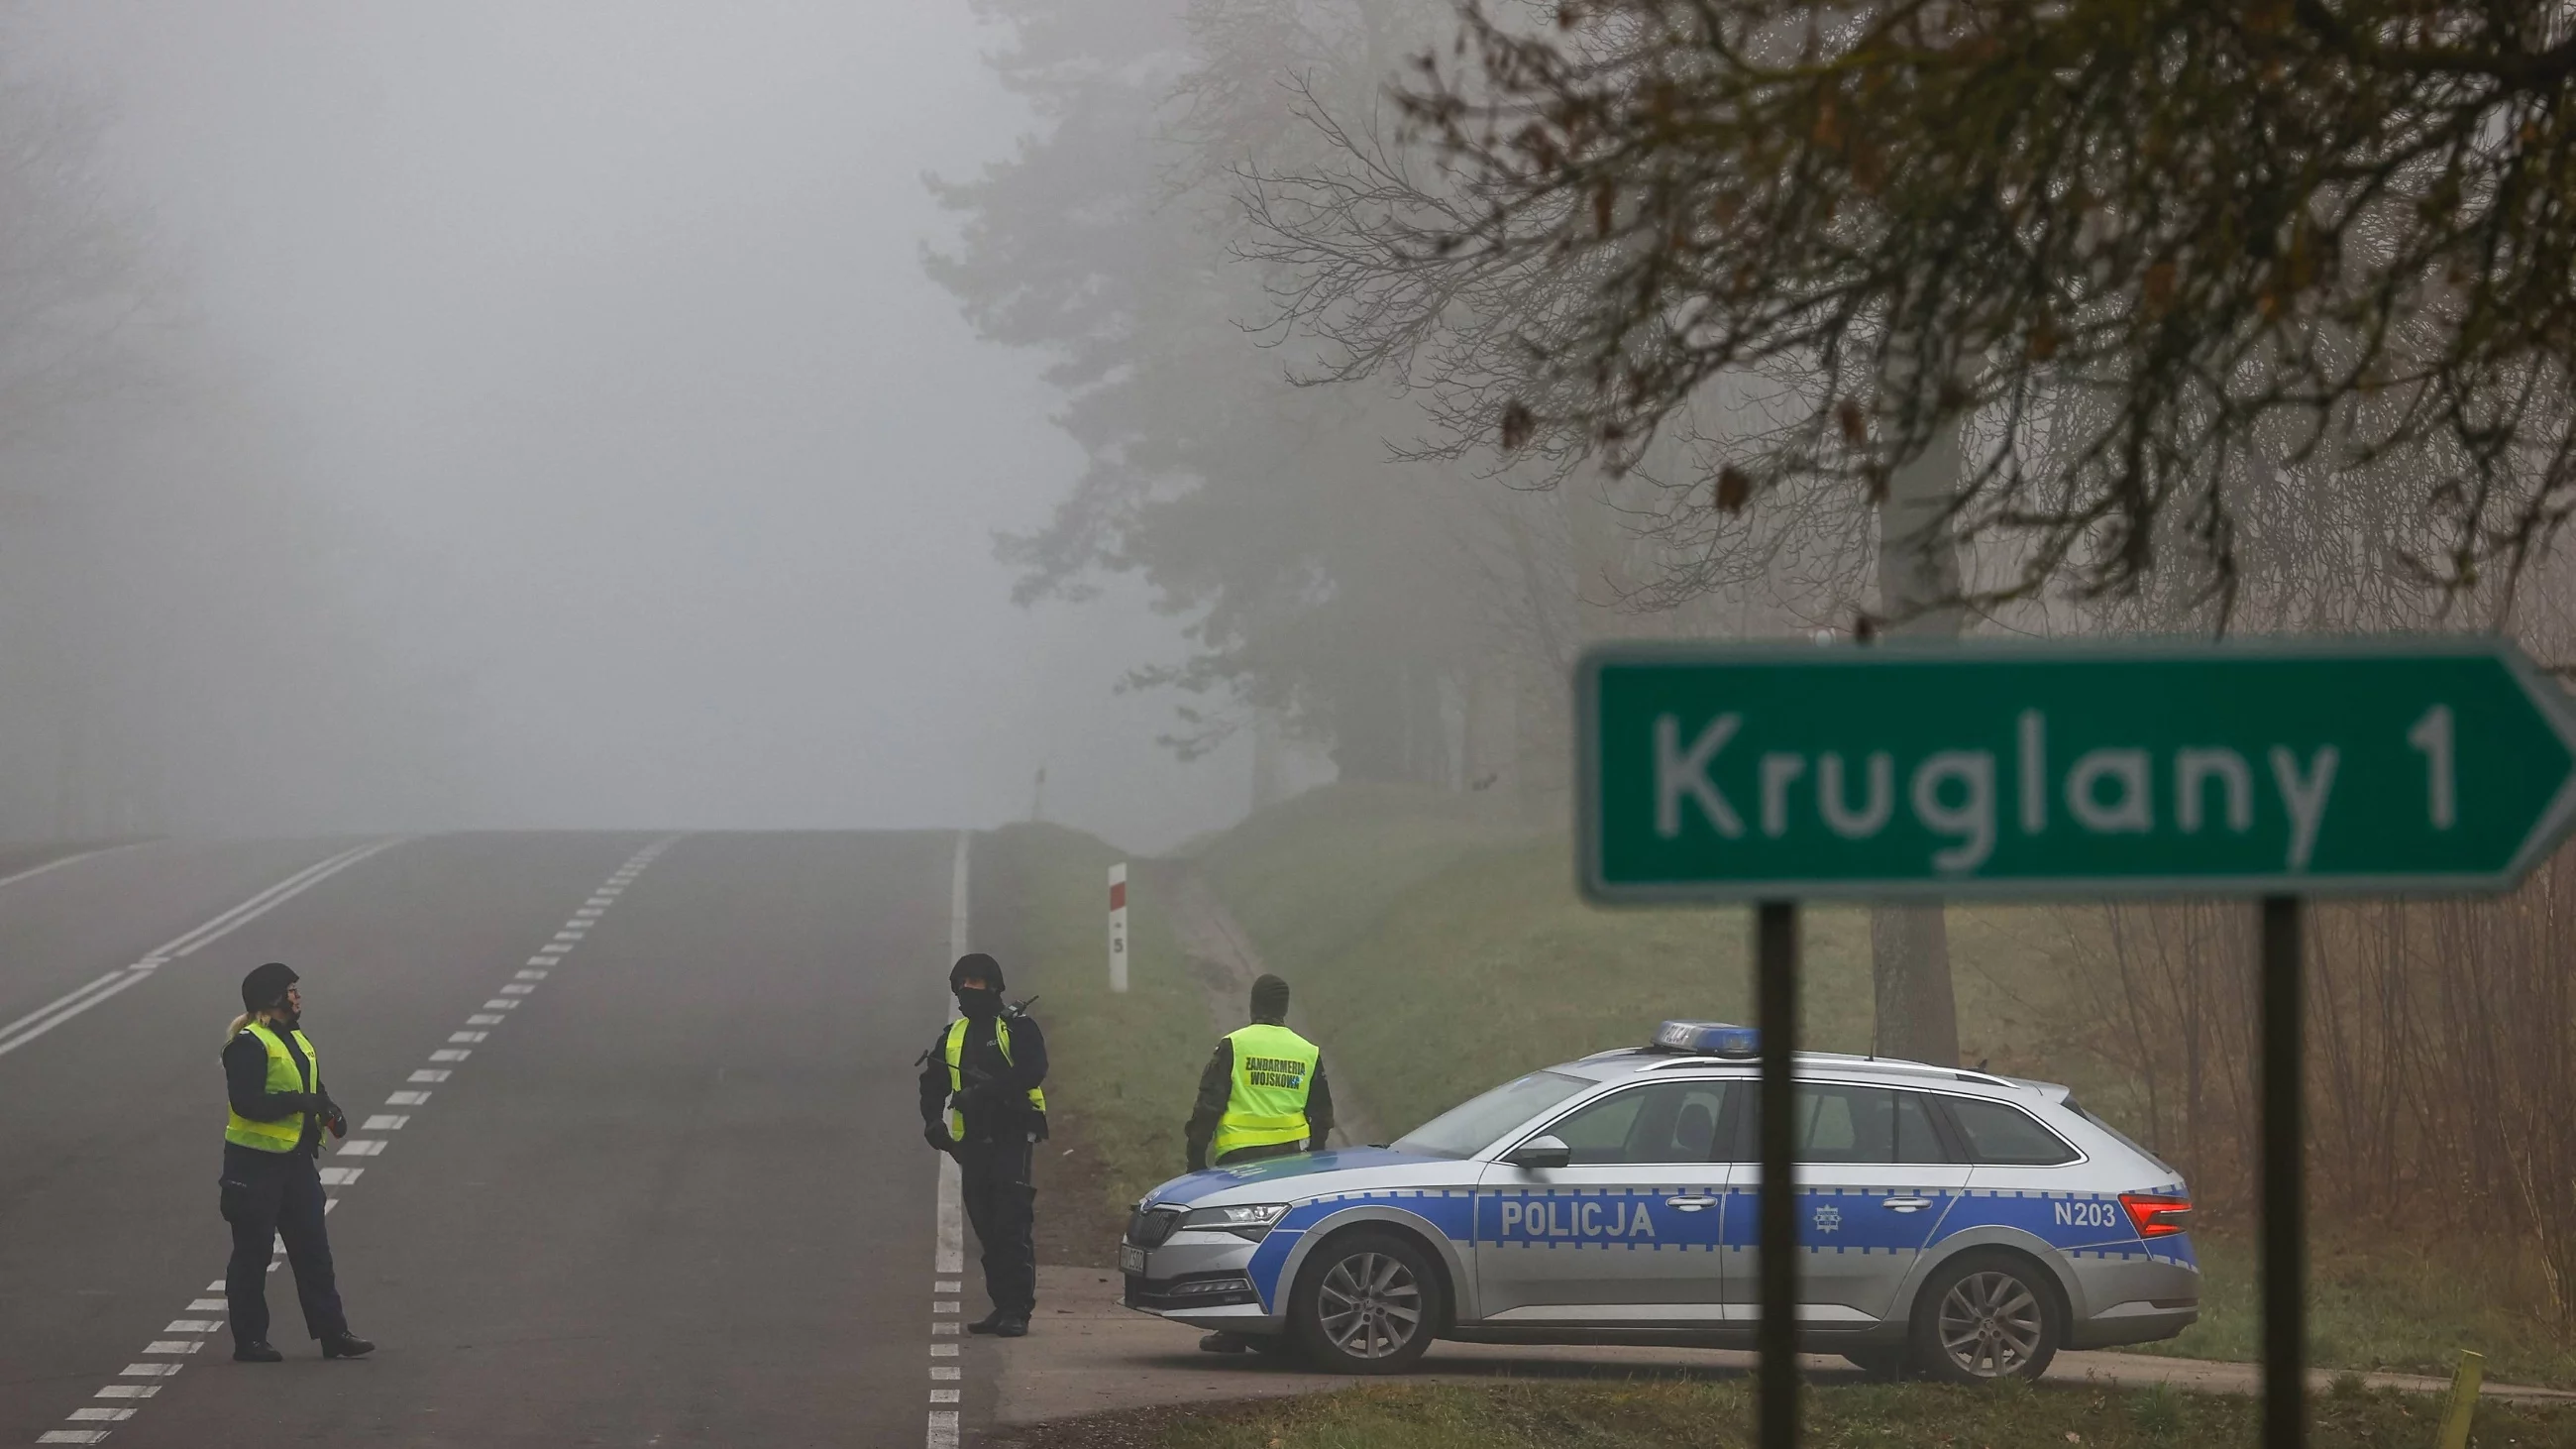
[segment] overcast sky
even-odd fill
[[[960,0],[854,4],[847,0],[25,0],[20,57],[74,77],[111,111],[113,182],[149,213],[148,245],[278,438],[278,467],[303,471],[356,519],[354,584],[398,603],[401,661],[459,704],[469,787],[448,824],[822,826],[992,823],[1027,813],[1033,770],[1050,765],[1049,813],[1143,848],[1231,819],[1245,800],[1241,760],[1178,767],[1152,742],[1167,705],[1110,693],[1120,671],[1174,647],[1138,602],[1016,610],[989,538],[1040,519],[1079,461],[1049,426],[1035,358],[979,344],[918,262],[947,224],[921,182],[1005,154],[1027,121],[981,66],[993,43]]]

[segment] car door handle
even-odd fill
[[[1909,1213],[1926,1209],[1933,1205],[1932,1199],[1920,1197],[1886,1198],[1882,1204],[1890,1210]]]
[[[1667,1205],[1685,1212],[1697,1212],[1716,1205],[1719,1201],[1717,1197],[1703,1196],[1680,1196],[1664,1199]]]

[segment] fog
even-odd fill
[[[1174,653],[1175,627],[1131,588],[1082,605],[1015,606],[992,537],[1040,523],[1083,459],[1051,424],[1041,357],[980,342],[921,262],[955,227],[923,183],[1007,155],[1031,121],[982,63],[995,38],[962,3],[854,6],[843,0],[464,0],[424,7],[295,0],[26,0],[8,27],[21,100],[94,121],[95,214],[132,254],[111,296],[71,310],[125,318],[78,405],[37,402],[10,453],[7,647],[20,662],[1,835],[640,825],[782,827],[988,824],[1030,813],[1034,772],[1047,768],[1046,814],[1149,849],[1239,816],[1248,796],[1241,748],[1186,765],[1154,741],[1172,722],[1169,698],[1112,690],[1127,669]]]

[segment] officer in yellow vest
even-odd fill
[[[1184,1133],[1191,1172],[1322,1148],[1333,1123],[1331,1098],[1317,1046],[1283,1025],[1291,995],[1286,981],[1266,973],[1253,983],[1250,1002],[1252,1023],[1221,1038],[1203,1072],[1194,1111]]]
[[[313,1043],[300,1029],[301,998],[296,973],[281,963],[266,963],[247,974],[240,989],[245,1011],[228,1029],[222,1055],[230,1112],[226,1128],[220,1206],[234,1237],[225,1284],[236,1361],[277,1362],[284,1356],[267,1341],[269,1317],[264,1288],[273,1240],[283,1239],[306,1326],[327,1359],[361,1358],[376,1346],[350,1332],[338,1293],[326,1229],[326,1201],[315,1160],[325,1133],[344,1137],[347,1119],[325,1091]]]
[[[963,1207],[982,1250],[982,1265],[993,1312],[968,1326],[970,1332],[1016,1338],[1026,1334],[1035,1294],[1033,1144],[1048,1137],[1042,1084],[1048,1067],[1045,1039],[1036,1022],[1017,1009],[1004,1009],[1002,968],[991,956],[975,952],[957,960],[949,978],[961,1015],[940,1034],[924,1057],[919,1092],[926,1141],[958,1160]]]
[[[1331,1098],[1317,1046],[1284,1025],[1291,993],[1284,979],[1266,973],[1255,980],[1250,993],[1251,1023],[1221,1038],[1203,1072],[1193,1113],[1184,1131],[1191,1172],[1324,1148],[1333,1120]],[[1248,1351],[1251,1345],[1238,1335],[1218,1331],[1201,1339],[1202,1350],[1224,1353]]]

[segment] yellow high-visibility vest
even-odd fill
[[[1232,1081],[1228,1104],[1210,1143],[1210,1161],[1217,1161],[1233,1150],[1304,1140],[1310,1134],[1306,1109],[1321,1051],[1313,1044],[1285,1026],[1256,1023],[1227,1034],[1232,1047]]]
[[[952,1022],[946,1036],[944,1055],[949,1074],[951,1099],[966,1089],[961,1065],[968,1020],[961,1017]],[[997,1017],[994,1024],[996,1044],[1005,1062],[1012,1062],[1009,1031],[1006,1018]],[[964,1141],[965,1129],[962,1111],[952,1105],[949,1116],[950,1134],[953,1140]],[[1042,1114],[1046,1110],[1044,1093],[1041,1088],[1031,1087],[1027,1094],[1031,1107]]]
[[[266,1024],[255,1020],[242,1028],[263,1043],[267,1059],[266,1090],[273,1093],[315,1092],[318,1081],[318,1054],[309,1040],[298,1028],[290,1032],[297,1046],[303,1050],[308,1076],[300,1076],[285,1041]],[[306,1114],[299,1112],[279,1121],[263,1122],[244,1118],[229,1111],[224,1140],[259,1150],[282,1153],[294,1150],[301,1139]]]

